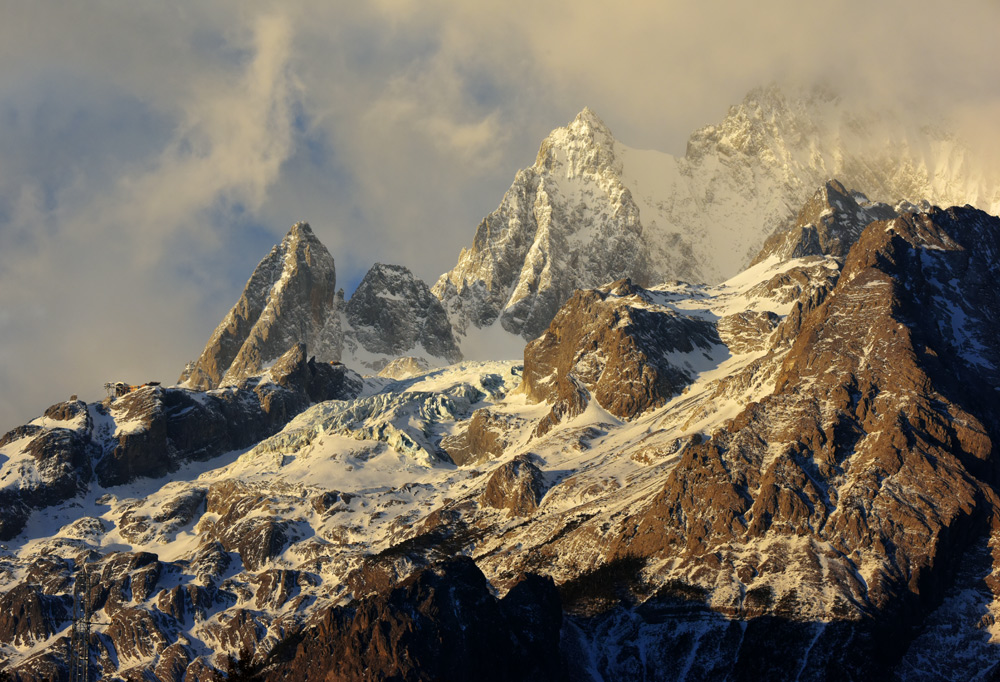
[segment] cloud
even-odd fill
[[[80,80],[109,95],[110,108],[86,91],[52,94],[44,85],[36,106],[18,107],[17,98],[5,97],[4,108],[11,112],[2,139],[10,161],[0,173],[0,197],[7,208],[0,240],[5,249],[0,259],[0,379],[5,387],[0,413],[24,419],[50,403],[76,392],[93,399],[102,382],[120,375],[171,380],[179,371],[178,344],[192,354],[205,325],[191,325],[201,303],[196,278],[177,277],[177,271],[210,267],[227,231],[212,220],[221,205],[258,210],[292,148],[295,82],[287,68],[292,37],[288,21],[279,15],[259,15],[216,46],[225,55],[184,77],[163,73],[160,50],[151,49],[152,63],[125,64],[115,73],[135,89],[123,91],[70,59],[33,67],[59,82]],[[30,82],[16,77],[4,80],[5,91],[37,95]],[[136,77],[144,68],[161,77],[162,92]],[[31,148],[10,141],[17,130],[30,129]],[[35,118],[35,113],[61,109],[69,114]],[[190,58],[177,54],[182,69]],[[136,139],[147,133],[153,145]]]
[[[39,0],[5,6],[0,37],[0,424],[21,422],[72,392],[95,398],[108,378],[171,380],[202,345],[260,259],[294,221],[308,219],[336,258],[339,281],[350,290],[374,260],[404,264],[428,281],[452,266],[482,217],[497,206],[517,170],[532,163],[541,139],[589,104],[627,145],[681,153],[691,130],[716,121],[752,87],[773,81],[826,82],[857,101],[893,105],[912,126],[947,116],[986,153],[1000,151],[994,124],[1000,106],[999,49],[992,33],[1000,18],[998,3],[957,0],[943,22],[937,5],[892,0],[882,3],[715,2],[562,2],[426,0],[376,0],[366,3],[320,0],[141,3],[111,0],[84,4]]]

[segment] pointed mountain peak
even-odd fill
[[[857,210],[859,201],[867,203],[867,197],[859,192],[851,192],[840,182],[835,179],[831,179],[815,192],[811,199],[800,212],[796,222],[801,225],[818,223],[822,215],[827,214],[831,211],[852,211]]]
[[[571,126],[585,126],[594,129],[610,132],[602,119],[591,109],[586,105],[575,118]]]
[[[287,234],[290,236],[310,236],[314,234],[309,223],[304,221],[299,221],[292,225]]]
[[[286,234],[281,243],[281,248],[287,251],[291,245],[303,242],[320,244],[319,240],[314,233],[309,223],[301,221],[295,223]]]
[[[393,276],[402,277],[413,279],[414,277],[409,269],[401,265],[387,264],[376,262],[370,269],[364,278],[375,277],[389,277]]]
[[[782,260],[807,256],[830,255],[843,258],[857,240],[865,226],[874,221],[888,219],[896,216],[896,212],[888,205],[870,201],[862,192],[848,190],[839,180],[831,179],[818,188],[800,210],[794,220],[776,230],[766,241],[752,264],[759,263],[771,256],[777,256]]]
[[[583,137],[593,141],[602,142],[609,140],[613,140],[613,136],[610,130],[603,120],[590,108],[585,106],[583,109],[565,129],[574,137],[578,138]]]
[[[198,360],[184,371],[179,381],[193,388],[208,389],[225,384],[235,384],[244,378],[257,374],[265,364],[280,357],[295,343],[305,342],[321,360],[339,359],[339,340],[332,315],[336,278],[334,259],[305,222],[294,224],[281,242],[260,262],[249,279],[239,300],[216,329]]]
[[[824,189],[828,198],[833,197],[844,197],[848,196],[849,192],[841,182],[836,179],[831,179],[824,184]]]
[[[874,211],[880,215],[889,215],[890,206],[884,204],[873,202],[862,192],[848,188],[837,179],[830,179],[823,186],[816,190],[811,198],[800,211],[795,221],[798,226],[818,225],[822,222],[853,222]]]
[[[354,343],[365,349],[368,355],[383,355],[363,361],[369,369],[377,371],[394,358],[408,354],[419,347],[423,353],[452,362],[460,360],[462,356],[450,326],[445,309],[423,281],[417,278],[405,266],[376,263],[367,273],[344,308],[346,320],[350,327],[347,342],[349,349]]]
[[[553,130],[541,145],[535,164],[537,170],[552,170],[563,162],[569,162],[572,176],[583,167],[598,168],[614,162],[613,149],[615,138],[603,120],[587,106],[566,126]]]

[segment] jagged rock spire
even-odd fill
[[[261,261],[250,278],[239,300],[216,329],[198,360],[185,371],[179,380],[194,388],[206,389],[229,383],[236,383],[244,377],[259,373],[264,365],[282,355],[296,343],[305,342],[314,356],[322,360],[339,360],[340,341],[334,302],[336,279],[334,259],[305,221],[294,224],[282,241]]]

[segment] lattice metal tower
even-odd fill
[[[70,682],[90,682],[90,628],[91,624],[90,593],[90,576],[85,565],[78,573],[75,582],[73,601],[73,618],[71,633],[69,662],[70,672]]]

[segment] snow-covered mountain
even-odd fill
[[[348,302],[335,289],[334,260],[305,225],[297,224],[255,271],[241,298],[178,386],[146,385],[97,403],[66,401],[0,437],[0,672],[25,681],[67,679],[81,600],[91,608],[88,659],[100,679],[162,681],[428,679],[461,680],[990,680],[1000,670],[1000,221],[973,207],[878,203],[847,182],[822,178],[787,215],[746,218],[752,229],[772,220],[751,265],[718,283],[659,281],[643,206],[622,180],[629,155],[586,111],[541,154],[528,201],[513,190],[481,229],[474,250],[500,292],[508,270],[486,267],[505,253],[540,267],[512,306],[481,282],[440,302],[404,268],[376,264]],[[497,332],[516,319],[542,326],[519,360],[460,361],[455,339]],[[686,156],[683,164],[721,164],[724,137],[713,127],[694,136],[714,152]],[[556,279],[585,275],[584,266],[607,278],[555,301]],[[547,230],[546,250],[517,240],[529,217]],[[648,268],[622,278],[601,249]],[[763,157],[769,133],[744,143]],[[562,215],[577,200],[597,211]]]
[[[1000,220],[970,208],[896,214],[853,232],[858,206],[885,211],[833,182],[819,190],[778,242],[849,247],[846,258],[774,250],[744,272],[717,286],[671,282],[649,288],[624,280],[573,295],[519,362],[477,362],[427,370],[409,362],[410,379],[360,378],[342,366],[308,361],[305,344],[297,344],[262,373],[220,390],[149,386],[98,404],[61,403],[0,439],[4,539],[0,554],[0,657],[23,680],[55,679],[65,671],[73,589],[85,564],[94,578],[92,659],[106,679],[221,680],[226,673],[266,679],[358,679],[372,675],[561,679],[821,678],[838,669],[845,678],[968,679],[997,667],[1000,557],[995,526],[1000,372]]]
[[[643,286],[671,279],[714,283],[737,274],[756,255],[768,234],[791,220],[816,187],[833,178],[879,202],[926,201],[939,205],[972,204],[992,212],[1000,211],[1000,182],[971,167],[971,152],[952,137],[929,126],[907,135],[882,113],[853,111],[832,95],[819,91],[792,98],[773,87],[751,91],[718,125],[705,127],[691,135],[684,156],[631,148],[618,141],[595,113],[586,108],[566,127],[555,130],[543,141],[534,165],[519,172],[498,208],[480,223],[470,248],[463,249],[455,268],[441,276],[432,290],[445,304],[458,334],[494,324],[529,341],[539,335],[575,289],[591,288],[626,276]]]

